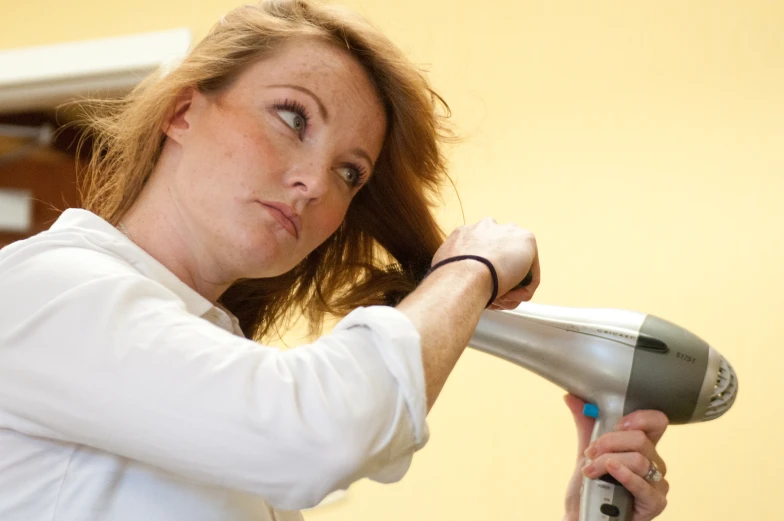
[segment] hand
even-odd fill
[[[436,252],[432,261],[433,265],[447,258],[462,255],[478,255],[486,258],[494,265],[498,278],[498,296],[490,309],[512,309],[520,303],[531,299],[540,282],[540,273],[538,253],[535,237],[531,232],[513,224],[499,224],[492,218],[487,218],[475,224],[456,228]],[[525,278],[530,270],[534,279],[526,288],[511,290]]]
[[[613,432],[608,432],[590,444],[590,438],[595,420],[582,414],[585,402],[572,395],[567,395],[564,400],[572,413],[577,428],[578,444],[576,467],[567,488],[565,521],[575,521],[579,520],[580,492],[583,476],[594,478],[609,473],[622,484],[634,496],[634,509],[631,521],[649,521],[658,516],[666,507],[669,485],[663,477],[657,484],[645,479],[649,471],[651,461],[655,462],[663,476],[666,474],[666,465],[654,448],[668,427],[667,417],[659,411],[642,410],[634,412],[621,419]],[[588,448],[596,449],[590,460],[584,454]],[[619,464],[615,468],[613,462]],[[629,426],[623,425],[628,421]]]

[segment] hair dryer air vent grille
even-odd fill
[[[734,371],[730,364],[722,357],[720,368],[718,372],[716,384],[703,420],[704,421],[712,420],[721,416],[731,407],[736,397],[738,389],[738,382]]]

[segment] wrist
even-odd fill
[[[466,259],[445,264],[430,272],[422,283],[427,283],[431,278],[433,282],[440,284],[448,284],[455,290],[456,296],[465,299],[477,300],[486,305],[493,293],[493,278],[487,267],[480,262],[474,260]]]
[[[491,261],[481,256],[469,255],[458,255],[444,259],[433,264],[433,265],[425,276],[426,279],[433,273],[449,273],[453,276],[457,275],[463,281],[467,281],[473,289],[481,289],[483,284],[485,288],[490,288],[489,296],[485,307],[490,306],[498,295],[498,277],[494,266]]]

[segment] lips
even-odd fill
[[[293,237],[297,238],[301,227],[301,222],[299,217],[295,211],[290,206],[280,203],[265,201],[260,201],[261,204]]]

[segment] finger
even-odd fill
[[[592,431],[596,420],[583,414],[583,409],[586,402],[571,394],[564,395],[564,400],[572,415],[577,432],[577,444],[578,442],[577,457],[578,460],[585,457],[584,453],[590,442]]]
[[[492,310],[511,310],[516,308],[519,304],[501,304],[497,301],[487,307],[487,309]]]
[[[540,284],[541,280],[541,274],[538,247],[535,252],[532,264],[529,270],[532,274],[532,278],[531,283],[523,288],[513,291],[519,291],[521,292],[519,296],[522,301],[530,301]]]
[[[661,493],[665,496],[668,494],[670,486],[669,485],[668,481],[664,478],[662,478],[658,483],[654,484],[654,487],[659,489]]]
[[[515,289],[517,290],[512,290],[497,298],[493,303],[503,309],[513,309],[519,306],[527,294],[523,289]]]
[[[655,487],[649,482],[636,474],[616,460],[610,460],[608,463],[608,472],[625,487],[634,497],[635,501],[635,510],[636,514],[632,521],[650,520],[659,515],[666,508],[667,501],[664,493]]]
[[[519,288],[513,289],[508,291],[502,295],[499,296],[495,301],[521,301],[522,297],[526,294],[525,288]]]
[[[662,494],[666,496],[669,490],[669,483],[663,477],[657,482],[647,480],[647,476],[650,470],[650,460],[638,453],[615,453],[601,456],[595,460],[587,462],[581,469],[582,475],[590,479],[596,479],[610,472],[609,462],[614,460],[618,462],[635,474],[646,480],[652,487],[656,489]]]
[[[663,475],[666,473],[666,465],[656,451],[655,447],[652,442],[643,431],[634,430],[632,431],[612,431],[601,436],[592,443],[588,448],[586,452],[587,457],[594,460],[603,454],[630,452],[636,452],[641,454],[650,460],[654,461]]]
[[[655,445],[660,440],[669,424],[669,421],[666,415],[660,411],[648,410],[639,410],[621,418],[616,426],[616,430],[639,430],[645,432],[647,436]]]
[[[507,294],[502,297],[496,298],[490,306],[488,306],[488,309],[502,309],[506,310],[513,309],[519,306],[520,302],[520,298],[516,299],[513,294],[511,297]]]
[[[651,467],[651,460],[639,453],[635,452],[628,452],[624,453],[616,453],[604,454],[591,461],[581,469],[587,478],[595,479],[609,472],[608,467],[609,461],[614,460],[619,462],[637,475],[641,477],[645,478],[649,472]]]

